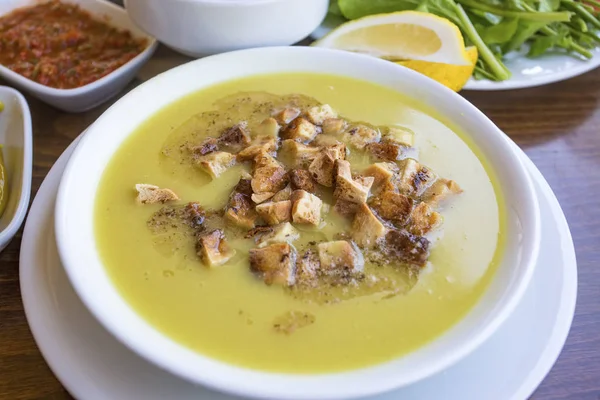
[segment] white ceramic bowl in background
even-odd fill
[[[69,161],[62,179],[57,199],[55,229],[59,253],[68,276],[81,299],[102,324],[123,343],[153,363],[185,379],[224,391],[252,397],[278,399],[343,399],[369,395],[412,383],[442,370],[471,352],[490,336],[511,313],[520,299],[532,275],[538,252],[540,234],[539,207],[529,176],[509,140],[489,119],[463,98],[440,84],[413,71],[380,59],[348,52],[306,47],[274,47],[233,52],[195,61],[164,73],[134,89],[103,114],[89,129]],[[298,72],[336,74],[365,80],[391,88],[411,96],[434,110],[447,121],[467,135],[496,173],[498,186],[504,195],[508,217],[506,232],[507,242],[503,260],[489,288],[468,315],[439,338],[406,356],[373,367],[345,372],[315,375],[303,375],[271,373],[237,367],[199,354],[177,343],[154,328],[134,311],[116,289],[103,266],[96,248],[94,233],[94,205],[101,176],[112,157],[126,138],[151,116],[169,104],[191,93],[215,84],[253,75],[285,72]]]
[[[81,8],[99,19],[105,20],[111,25],[121,29],[129,30],[135,37],[147,39],[148,44],[145,50],[137,56],[119,68],[98,80],[78,88],[70,89],[59,89],[46,86],[29,79],[5,67],[0,64],[0,76],[13,85],[51,105],[68,112],[82,112],[94,107],[106,101],[119,92],[135,77],[138,71],[147,60],[151,57],[157,46],[156,40],[139,29],[131,21],[123,8],[104,0],[62,0],[66,2],[78,4]],[[34,5],[37,0],[2,0],[0,4],[0,15],[5,15],[17,8]]]
[[[193,57],[197,57],[241,49],[257,47],[291,45],[308,36],[324,19],[328,8],[329,0],[125,0],[125,6],[132,20],[141,28],[174,50]]]
[[[0,114],[0,143],[4,146],[2,150],[6,168],[8,184],[8,202],[6,208],[0,218],[0,252],[4,249],[15,235],[23,222],[28,208],[30,196],[32,175],[32,132],[30,111],[25,98],[17,91],[8,87],[0,86],[0,100],[4,105],[4,109]]]

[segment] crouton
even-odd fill
[[[288,243],[276,243],[265,247],[252,249],[249,251],[250,265],[250,269],[260,277],[268,285],[276,284],[290,286],[295,283],[296,258],[297,256],[296,250]]]
[[[237,159],[240,161],[249,161],[254,159],[258,155],[262,152],[273,155],[276,155],[277,148],[278,146],[276,137],[266,136],[258,136],[252,140],[248,146],[240,151],[237,155]]]
[[[301,169],[294,169],[289,171],[290,182],[292,190],[297,190],[299,189],[304,190],[310,193],[314,193],[316,191],[317,185],[308,171]]]
[[[291,185],[287,185],[286,187],[275,194],[271,199],[271,201],[276,202],[280,201],[289,200],[291,196],[292,191]]]
[[[282,139],[290,139],[306,143],[312,141],[317,135],[321,131],[318,127],[303,117],[299,117],[295,119],[284,128],[282,129],[281,134]]]
[[[408,230],[413,234],[422,236],[439,227],[443,221],[443,217],[439,213],[435,211],[425,202],[422,202],[415,206],[410,215]]]
[[[220,148],[225,149],[232,152],[237,152],[249,144],[251,140],[250,136],[246,122],[242,122],[224,130],[219,137],[218,140]]]
[[[241,228],[248,229],[254,228],[257,220],[258,216],[254,208],[254,204],[247,195],[237,192],[233,192],[226,207],[225,213],[224,215],[226,219],[235,225]]]
[[[285,187],[289,180],[285,168],[272,156],[265,152],[261,152],[255,158],[255,165],[253,175],[251,182],[252,189],[254,193],[272,192],[273,193],[277,192]]]
[[[317,147],[325,147],[337,145],[343,144],[340,142],[336,136],[328,135],[317,135],[316,137],[311,144]]]
[[[260,136],[267,137],[277,138],[279,134],[280,126],[276,119],[272,118],[267,118],[261,122],[256,129],[255,133],[258,138]]]
[[[286,125],[288,124],[295,119],[301,114],[301,110],[297,108],[286,108],[284,109],[279,111],[273,115],[273,117],[279,124],[280,125]]]
[[[382,140],[384,140],[398,144],[405,147],[412,147],[414,144],[414,133],[410,129],[401,127],[392,126],[382,127]]]
[[[345,142],[349,143],[354,147],[358,149],[364,149],[366,145],[370,143],[377,142],[381,139],[381,134],[378,129],[374,128],[362,124],[358,124],[351,127],[345,131],[343,135]]]
[[[383,238],[387,231],[387,229],[375,214],[374,214],[366,203],[361,203],[356,212],[352,225],[352,239],[362,248],[375,248],[382,237]]]
[[[256,206],[256,211],[260,217],[262,217],[265,222],[270,225],[275,225],[284,222],[290,221],[291,219],[292,202],[289,200],[283,200],[285,201],[263,203]]]
[[[241,177],[240,179],[234,188],[232,192],[235,192],[250,196],[252,195],[251,181],[251,177],[249,178],[245,177]]]
[[[429,254],[429,250],[430,242],[424,237],[412,234],[403,230],[390,230],[386,235],[380,246],[381,252],[391,259],[399,261],[401,263],[419,267],[425,267]]]
[[[320,148],[308,146],[290,139],[282,141],[281,149],[279,153],[280,157],[284,159],[287,164],[295,168],[303,168],[308,167],[320,152]]]
[[[190,149],[194,156],[202,156],[218,150],[218,141],[216,138],[210,137],[206,139],[200,144],[201,145],[193,146]]]
[[[364,170],[362,174],[365,176],[370,176],[374,178],[372,189],[374,192],[378,192],[382,190],[394,178],[396,173],[399,171],[398,167],[395,163],[385,162],[375,163],[370,166]]]
[[[341,134],[346,128],[347,123],[344,119],[338,118],[330,118],[323,121],[322,126],[322,133],[326,135],[334,135]]]
[[[233,166],[236,162],[236,156],[230,153],[221,151],[217,151],[209,153],[203,156],[198,157],[195,162],[197,167],[208,173],[213,179],[218,177],[228,169]]]
[[[316,125],[322,125],[326,119],[337,118],[337,113],[329,104],[323,104],[325,105],[311,107],[306,114],[309,121]]]
[[[143,204],[154,204],[158,203],[163,204],[167,202],[172,201],[179,200],[179,197],[171,190],[166,188],[162,189],[157,186],[148,184],[136,184],[135,189],[138,193],[136,199],[138,203]]]
[[[236,254],[235,250],[230,248],[226,243],[223,231],[218,229],[207,233],[204,233],[198,236],[197,247],[197,253],[205,265],[209,267],[219,266],[227,262]]]
[[[321,220],[321,213],[322,203],[321,199],[314,195],[303,190],[294,190],[291,195],[292,207],[292,219],[294,223],[318,225]]]
[[[337,199],[334,205],[334,210],[339,214],[345,217],[349,218],[353,218],[358,208],[361,203],[357,203],[341,199]]]
[[[374,181],[374,177],[362,177],[358,180],[353,180],[349,162],[345,160],[336,160],[334,172],[334,184],[335,188],[333,194],[335,199],[358,203],[362,203],[366,202],[369,194],[369,191]]]
[[[259,204],[264,202],[268,200],[273,197],[275,193],[271,192],[264,192],[262,193],[254,193],[251,195],[251,199],[254,203]]]
[[[323,148],[314,160],[313,160],[308,169],[315,181],[324,186],[331,187],[333,186],[333,178],[335,161],[341,159],[341,160],[345,159],[346,153],[345,145],[341,144],[342,145],[336,145]]]
[[[418,197],[430,186],[431,186],[436,179],[436,177],[432,170],[420,164],[415,159],[407,159],[403,161],[397,181],[398,190],[402,193],[412,197]]]
[[[382,139],[381,142],[377,142],[366,144],[365,148],[371,155],[377,159],[385,161],[393,161],[400,160],[406,157],[405,147],[397,143]]]
[[[370,205],[382,219],[388,220],[397,225],[402,225],[406,223],[411,213],[413,206],[413,200],[409,197],[393,191],[387,190],[382,192],[371,200]]]
[[[432,207],[436,207],[440,205],[443,201],[449,197],[454,194],[458,194],[462,193],[462,189],[460,187],[455,181],[442,178],[435,181],[423,194],[421,197],[423,201],[424,201]]]
[[[355,244],[344,240],[326,242],[318,244],[318,251],[321,270],[324,273],[330,275],[342,275],[358,273],[363,271],[364,267],[364,259],[362,254]]]
[[[298,258],[297,262],[296,279],[296,283],[303,286],[312,287],[316,286],[318,274],[320,270],[320,263],[318,255],[314,250],[308,249],[302,256]]]
[[[291,243],[296,240],[300,238],[300,234],[289,222],[285,222],[271,227],[271,229],[260,234],[255,238],[257,244],[259,248],[275,243]]]

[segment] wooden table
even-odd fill
[[[580,77],[564,82],[538,88],[507,92],[465,93],[466,97],[481,109],[524,149],[546,177],[556,194],[567,216],[576,246],[579,269],[579,294],[576,315],[566,346],[557,363],[533,397],[540,400],[561,399],[600,400],[600,69]],[[0,254],[0,399],[71,399],[69,395],[56,379],[39,353],[28,327],[21,302],[19,287],[19,255],[21,238],[19,234],[4,252]],[[33,196],[55,161],[72,140],[76,137],[106,109],[111,102],[81,114],[70,114],[59,111],[33,98],[28,96],[33,118],[34,143]],[[137,81],[132,83],[122,94],[141,82],[188,59],[161,46],[153,58],[142,70]]]

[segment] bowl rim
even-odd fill
[[[0,75],[6,79],[20,84],[26,90],[56,97],[70,97],[88,93],[101,87],[113,80],[119,74],[124,70],[144,61],[147,57],[155,51],[158,45],[158,41],[152,36],[137,27],[128,14],[125,8],[106,0],[90,0],[96,3],[100,4],[110,10],[110,13],[120,13],[126,16],[129,20],[129,27],[119,29],[125,29],[131,31],[132,28],[138,32],[136,36],[147,40],[148,42],[144,49],[133,58],[106,75],[94,81],[79,87],[67,89],[56,88],[44,85],[26,77],[16,72],[5,66],[0,64]],[[28,6],[15,6],[6,12],[0,15],[0,17],[20,8]],[[95,17],[101,16],[101,14],[85,10]],[[71,1],[79,5],[79,1]],[[34,0],[31,4],[35,4]]]
[[[113,105],[90,127],[70,158],[60,183],[55,210],[55,233],[60,257],[70,281],[85,305],[107,330],[128,347],[152,363],[184,379],[224,392],[256,398],[301,399],[331,399],[354,398],[377,394],[407,385],[439,372],[463,358],[491,336],[512,312],[520,300],[531,278],[539,250],[540,234],[540,210],[531,179],[508,138],[477,108],[459,95],[439,83],[404,67],[368,56],[335,50],[307,47],[270,47],[230,52],[190,62],[161,74],[137,87]],[[80,190],[88,174],[80,164],[87,162],[87,158],[97,150],[95,146],[105,141],[106,130],[128,106],[135,106],[135,100],[181,77],[193,75],[204,68],[229,65],[245,65],[241,60],[263,63],[270,57],[297,61],[309,59],[320,66],[287,67],[271,72],[243,71],[232,77],[217,78],[178,97],[226,81],[241,77],[280,72],[312,72],[331,73],[332,66],[352,65],[396,78],[399,86],[418,88],[423,93],[435,93],[434,102],[461,110],[459,118],[465,118],[484,127],[484,131],[464,132],[477,146],[477,135],[493,142],[495,152],[502,155],[502,161],[490,162],[493,170],[500,168],[510,176],[521,198],[517,206],[524,212],[519,214],[519,223],[525,232],[519,240],[524,250],[516,256],[518,265],[511,267],[520,274],[505,285],[511,290],[498,303],[490,305],[486,317],[479,317],[481,325],[466,330],[468,336],[460,340],[458,347],[450,349],[444,338],[469,319],[473,309],[444,334],[409,355],[385,363],[356,370],[322,374],[286,374],[260,371],[225,363],[185,348],[158,331],[138,315],[120,295],[112,284],[86,278],[92,263],[104,273],[104,279],[109,279],[98,257],[93,236],[88,240],[72,232],[79,230],[81,221],[68,216],[82,197],[71,195]],[[414,360],[415,352],[421,354],[424,348],[437,357],[429,356],[430,363],[414,370],[403,369],[404,374],[398,374],[401,366]],[[109,297],[100,298],[94,294],[105,289],[104,295],[116,296],[119,308],[115,310],[106,305]],[[113,315],[111,311],[118,311],[128,318],[127,324]],[[133,335],[130,326],[137,325],[138,331],[145,333],[143,338]],[[379,84],[372,71],[370,76],[358,78]],[[115,149],[131,134],[130,130],[121,135]],[[480,155],[484,157],[493,153],[479,148]],[[95,253],[95,259],[86,258],[85,251]],[[335,74],[345,76],[354,76],[345,70]],[[155,111],[144,110],[146,120]],[[97,185],[91,189],[92,204]],[[481,306],[485,293],[474,308]],[[86,272],[77,266],[87,264]],[[500,189],[506,189],[499,178]],[[101,169],[100,177],[105,166],[93,166]],[[418,98],[412,92],[409,97]],[[178,99],[173,97],[167,104]]]

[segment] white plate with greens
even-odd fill
[[[506,90],[539,86],[568,79],[600,67],[600,0],[402,0],[332,0],[329,14],[323,23],[311,36],[317,40],[349,18],[354,19],[369,15],[409,10],[425,11],[448,19],[460,28],[468,45],[474,44],[478,47],[480,56],[474,76],[463,89],[470,90]],[[496,55],[502,54],[502,61],[498,61]]]

